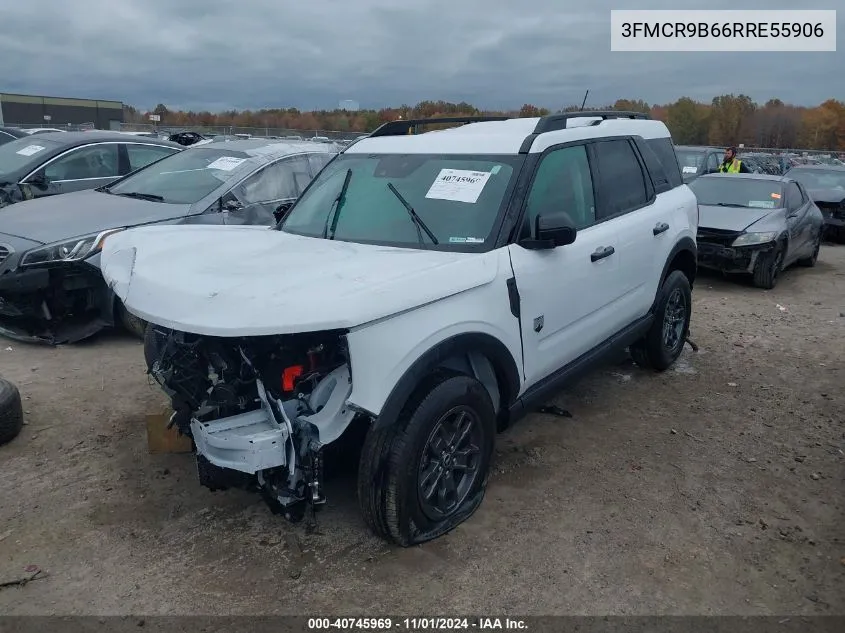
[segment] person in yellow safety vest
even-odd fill
[[[718,168],[719,173],[750,173],[750,171],[746,165],[736,157],[737,151],[735,147],[731,147],[725,150],[724,159]]]

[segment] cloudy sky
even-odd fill
[[[663,0],[567,2],[563,0],[313,0],[77,0],[0,0],[0,91],[119,100],[146,109],[162,102],[173,108],[209,109],[279,107],[333,109],[341,99],[353,99],[365,107],[412,104],[424,99],[465,100],[485,108],[516,108],[526,103],[555,108],[579,102],[587,88],[593,105],[630,97],[663,104],[684,95],[709,101],[715,94],[745,93],[762,102],[774,96],[798,104],[816,104],[828,98],[845,98],[845,7],[840,0],[811,0],[812,9],[839,9],[837,53],[610,53],[610,9],[729,9],[793,9],[804,4],[789,0]]]

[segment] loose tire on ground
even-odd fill
[[[472,515],[482,502],[485,493],[496,430],[496,418],[490,398],[484,386],[472,377],[453,374],[443,374],[417,391],[393,426],[368,433],[361,455],[358,477],[358,495],[361,512],[368,527],[379,536],[404,547],[426,542],[447,533]],[[435,503],[427,502],[424,490],[436,484],[448,489],[450,481],[455,482],[455,495],[435,493]],[[434,506],[441,498],[445,509],[452,503],[451,510],[441,514]],[[437,464],[443,465],[451,476],[437,474]],[[433,456],[435,447],[445,449],[436,460]],[[452,423],[457,423],[457,431],[453,433]],[[445,432],[435,434],[438,428]],[[462,471],[464,463],[470,465]]]
[[[682,352],[689,329],[692,303],[691,290],[688,278],[680,270],[674,270],[665,279],[660,289],[655,311],[655,319],[650,329],[644,338],[630,346],[630,352],[635,363],[641,367],[661,372],[672,366]],[[667,327],[671,332],[671,336],[665,336]]]
[[[15,385],[8,381],[0,378],[0,445],[5,444],[17,437],[21,430],[23,425],[23,414],[22,403],[19,391]]]
[[[763,289],[772,289],[776,286],[782,271],[785,252],[785,247],[779,244],[774,250],[761,256],[758,260],[753,275],[753,282],[756,287]]]
[[[144,339],[147,326],[147,322],[129,312],[119,301],[116,309],[119,322],[125,330],[134,336],[140,339]]]

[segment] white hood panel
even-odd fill
[[[452,253],[377,246],[303,237],[261,227],[207,226],[157,226],[129,230],[107,238],[101,257],[101,267],[106,281],[130,312],[152,323],[183,331],[214,336],[255,336],[350,328],[383,318],[492,282],[498,273],[498,259],[494,252],[483,254]]]

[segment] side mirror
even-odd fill
[[[283,202],[276,207],[274,211],[274,217],[277,222],[281,221],[284,216],[287,212],[292,206],[294,202]]]
[[[32,185],[41,190],[46,190],[50,183],[49,179],[46,176],[43,171],[35,174],[28,179],[28,184]]]
[[[533,250],[540,250],[551,249],[573,243],[577,236],[577,230],[575,224],[566,212],[550,214],[536,216],[534,230],[534,238],[520,241],[519,244],[525,248]]]

